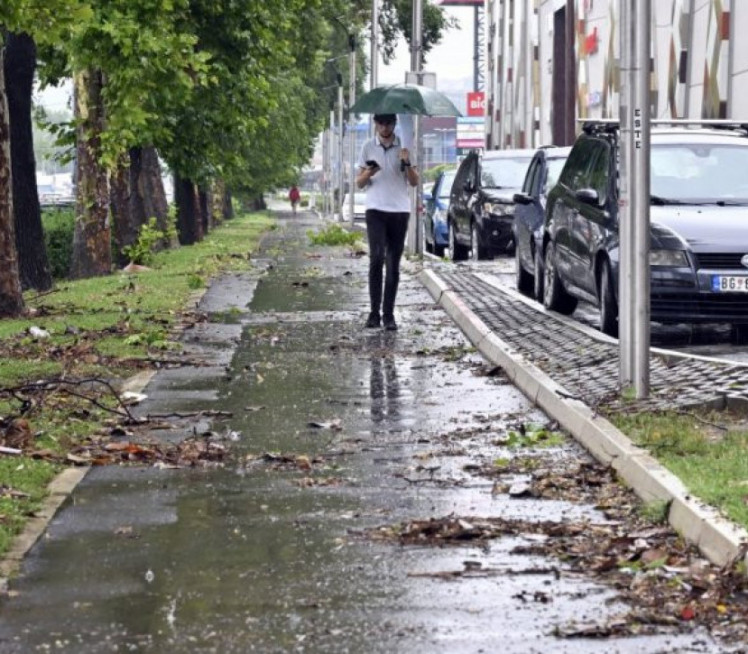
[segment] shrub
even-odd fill
[[[362,238],[362,234],[358,232],[351,232],[345,229],[336,223],[332,223],[318,233],[310,230],[307,233],[311,243],[314,245],[353,245]]]
[[[74,208],[49,208],[42,211],[42,220],[46,249],[52,277],[56,279],[66,278],[69,274],[73,250],[73,240],[75,217]]]
[[[144,265],[150,263],[157,246],[166,238],[166,234],[162,231],[156,228],[157,221],[155,217],[151,217],[147,222],[141,225],[136,242],[130,245],[123,247],[123,254],[130,259],[132,263]]]

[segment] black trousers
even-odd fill
[[[399,268],[407,233],[409,212],[387,212],[371,209],[367,209],[366,215],[367,232],[370,258],[369,271],[369,290],[371,311],[377,314],[381,313],[385,316],[392,316],[399,282]],[[383,266],[386,273],[384,280],[384,298],[382,294],[383,288]]]

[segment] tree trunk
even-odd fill
[[[203,232],[203,234],[208,234],[214,227],[212,218],[211,205],[211,196],[210,191],[201,186],[198,191],[199,195],[199,207]]]
[[[268,208],[263,195],[258,195],[253,198],[252,203],[252,209],[256,211],[260,211]]]
[[[113,230],[113,238],[116,254],[116,261],[119,266],[124,266],[129,262],[129,258],[124,253],[125,248],[134,244],[137,240],[140,226],[131,208],[131,169],[129,156],[125,155],[120,158],[118,166],[111,176],[110,181],[110,196]]]
[[[224,191],[222,198],[222,213],[224,220],[229,220],[234,218],[234,214],[232,198],[230,190],[226,188]]]
[[[151,146],[147,147],[132,148],[130,152],[131,210],[139,224],[147,223],[150,218],[155,217],[157,229],[167,234],[172,227],[169,223],[168,206],[161,173],[161,169],[156,149]],[[166,249],[178,245],[175,235],[166,237],[157,245],[158,249]]]
[[[190,245],[202,240],[203,236],[197,189],[193,181],[175,175],[174,188],[177,211],[177,225],[179,241],[181,245]]]
[[[19,274],[22,287],[46,290],[52,287],[52,278],[44,238],[36,178],[36,165],[33,145],[32,122],[32,96],[33,82],[36,65],[36,47],[32,38],[25,34],[8,34],[4,63],[10,127],[13,207],[16,245],[19,258]]]
[[[4,67],[4,47],[0,46],[0,317],[12,317],[20,315],[24,309],[18,265],[13,214],[11,161],[10,156],[10,129],[5,86]]]
[[[77,142],[76,175],[77,182],[75,227],[74,232],[71,277],[81,278],[111,274],[112,265],[111,242],[111,228],[109,218],[109,189],[107,172],[100,163],[100,140],[105,120],[102,94],[103,80],[101,71],[87,69],[76,74],[74,78],[75,117],[78,122],[76,137]]]

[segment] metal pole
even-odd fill
[[[338,220],[342,221],[342,211],[344,188],[344,132],[343,109],[344,102],[343,93],[342,76],[338,73],[338,132],[337,171],[337,183],[338,193],[335,205]]]
[[[327,193],[328,165],[328,161],[329,153],[328,149],[329,143],[329,129],[324,129],[322,136],[322,184],[320,189],[322,196],[322,214],[325,218],[327,215],[327,202],[328,198]]]
[[[335,147],[335,114],[334,110],[331,110],[330,115],[330,125],[328,153],[328,166],[329,174],[327,180],[327,190],[328,198],[326,218],[333,217],[334,211],[334,198],[333,191],[334,187],[333,174],[333,166]]]
[[[636,191],[634,232],[633,236],[634,268],[634,302],[632,306],[635,313],[633,321],[633,368],[636,397],[640,400],[649,396],[650,298],[650,273],[649,260],[650,240],[650,121],[651,117],[650,78],[651,16],[651,0],[633,0],[634,6],[636,45],[634,52],[635,81],[633,99],[633,131],[634,139],[633,180]]]
[[[621,388],[629,387],[633,382],[632,343],[633,339],[632,318],[633,269],[632,253],[633,249],[633,237],[634,199],[632,185],[631,167],[633,162],[633,136],[631,132],[631,117],[633,74],[633,27],[631,0],[620,0],[620,77],[621,81],[619,114],[620,118],[619,217],[620,244],[618,294],[619,303],[619,381]]]
[[[379,0],[372,0],[371,33],[370,76],[370,89],[375,89],[378,85],[379,53],[379,46],[378,42],[379,34]],[[370,121],[370,137],[374,138],[375,132],[374,121]]]
[[[650,170],[650,31],[651,7],[650,0],[621,0],[621,126],[620,207],[619,329],[620,347],[620,383],[622,388],[633,386],[637,398],[646,398],[649,393],[650,296],[649,250],[650,246],[649,194]]]
[[[356,132],[355,125],[356,121],[354,113],[350,111],[356,99],[356,42],[355,35],[349,35],[349,44],[350,48],[349,61],[349,159],[350,166],[349,169],[349,188],[348,192],[350,224],[353,228],[355,219],[354,212],[354,199],[356,168]]]
[[[423,171],[422,160],[422,146],[421,119],[420,115],[415,115],[413,120],[414,128],[414,142],[416,150],[415,162],[419,169],[419,182],[415,188],[414,198],[411,203],[413,220],[409,221],[408,230],[408,245],[411,252],[422,254],[423,248],[421,241],[421,228],[422,180]],[[416,79],[422,84],[422,55],[423,7],[422,0],[414,0],[413,5],[411,49],[411,70],[416,73]]]

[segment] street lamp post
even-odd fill
[[[349,152],[350,160],[348,197],[349,203],[349,213],[351,228],[354,224],[354,193],[356,166],[356,145],[355,114],[349,109],[355,104],[356,90],[356,36],[350,33],[349,38],[350,55],[349,53],[349,98],[348,102],[349,110]]]

